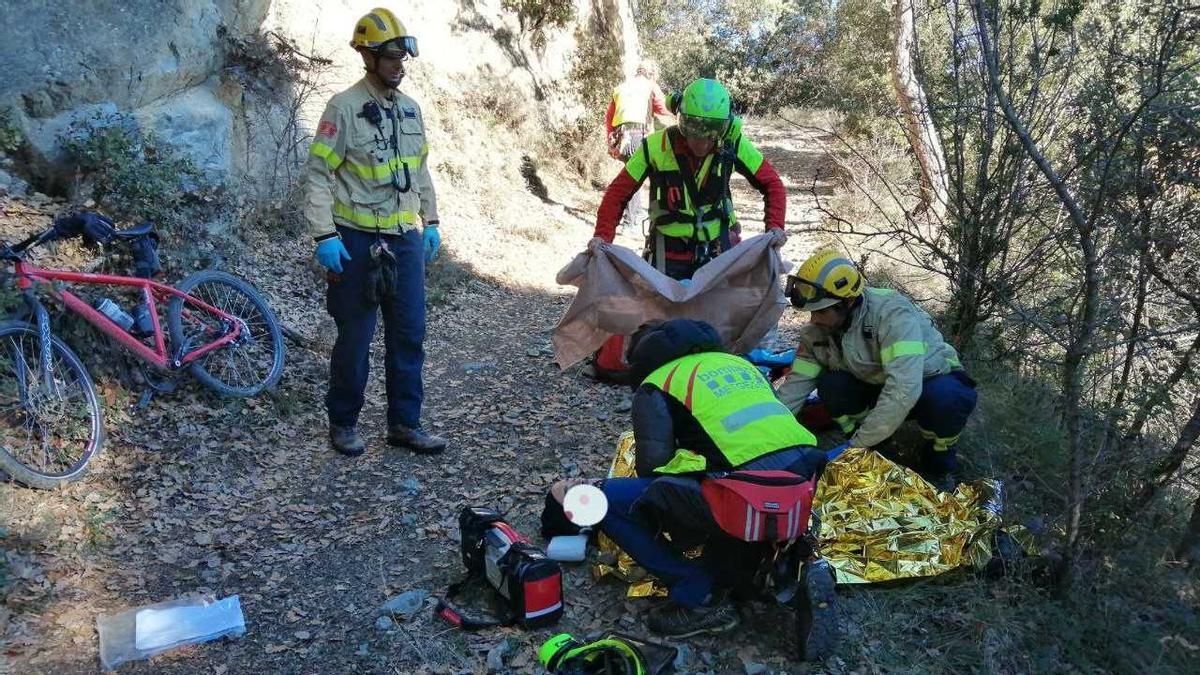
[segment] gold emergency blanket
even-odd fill
[[[866,448],[851,448],[828,464],[820,480],[814,502],[814,513],[820,520],[820,552],[836,569],[838,583],[868,583],[937,575],[963,565],[983,566],[992,555],[991,535],[999,525],[1001,506],[1000,485],[992,479],[960,484],[953,493],[940,493],[915,472],[897,464]]]
[[[1002,498],[999,483],[989,479],[960,484],[954,493],[939,493],[916,473],[866,448],[851,448],[828,464],[819,483],[813,511],[820,520],[820,554],[835,567],[838,583],[870,583],[936,575],[964,565],[982,567],[992,556],[991,535],[999,525]],[[629,583],[628,597],[665,596],[665,589],[656,583],[610,540],[601,534],[598,541],[602,560],[593,566],[593,576],[598,579],[609,573]],[[635,475],[633,433],[625,432],[620,438],[608,477],[630,477]],[[1013,528],[1006,531],[1020,539],[1022,533]]]

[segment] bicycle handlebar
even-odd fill
[[[19,261],[24,259],[24,254],[28,249],[40,244],[49,238],[56,229],[52,226],[39,233],[30,236],[16,244],[10,245],[0,242],[0,260]]]

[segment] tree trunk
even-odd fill
[[[987,73],[988,82],[1007,121],[1028,155],[1053,188],[1070,219],[1080,254],[1082,285],[1077,291],[1082,298],[1082,308],[1071,332],[1061,372],[1063,395],[1063,416],[1068,438],[1068,472],[1065,498],[1066,502],[1065,554],[1060,571],[1060,592],[1068,593],[1081,547],[1081,522],[1085,496],[1083,458],[1086,441],[1082,422],[1082,383],[1086,362],[1091,353],[1098,324],[1100,284],[1099,271],[1100,267],[1095,225],[1083,212],[1076,197],[1061,175],[1053,166],[1039,147],[1001,84],[999,58],[992,37],[993,23],[983,0],[974,0],[973,5],[982,55]]]
[[[932,119],[924,90],[917,77],[915,65],[916,33],[914,19],[914,0],[893,0],[893,57],[891,62],[892,78],[898,104],[905,119],[906,133],[920,168],[921,202],[916,211],[930,213],[939,221],[944,218],[949,196],[946,158]]]
[[[1187,529],[1176,549],[1177,558],[1184,562],[1190,567],[1200,561],[1200,496],[1194,503]]]
[[[1165,487],[1185,461],[1200,436],[1200,395],[1193,400],[1191,417],[1183,427],[1177,440],[1170,451],[1158,463],[1150,477],[1142,482],[1125,511],[1127,515],[1143,507],[1153,499],[1163,487]]]

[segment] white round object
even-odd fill
[[[591,527],[603,520],[608,508],[607,498],[599,488],[588,484],[581,484],[573,487],[566,492],[563,499],[563,509],[568,520],[579,527]]]

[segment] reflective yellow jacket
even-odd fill
[[[305,177],[306,187],[305,215],[312,237],[320,239],[333,233],[335,224],[373,232],[395,233],[416,228],[418,224],[437,220],[436,196],[427,163],[428,150],[423,117],[419,105],[411,98],[401,92],[378,89],[365,78],[333,97],[327,105],[310,148]],[[374,100],[383,116],[378,127],[363,115],[364,104]]]
[[[862,419],[851,440],[852,447],[874,446],[891,436],[904,420],[921,395],[924,379],[961,368],[957,353],[944,339],[927,313],[902,294],[888,289],[866,288],[861,305],[856,308],[846,331],[840,335],[811,323],[803,326],[791,372],[776,394],[794,414],[799,411],[808,395],[817,387],[817,378],[824,369],[847,371],[860,380],[883,387],[876,404]],[[838,420],[844,429],[860,420]]]

